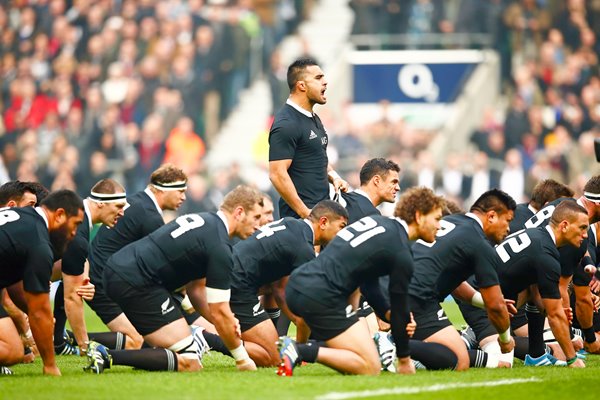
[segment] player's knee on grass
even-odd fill
[[[169,347],[169,349],[177,354],[178,366],[178,371],[196,371],[202,368],[202,367],[198,345],[194,340],[192,334]]]

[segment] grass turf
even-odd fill
[[[600,356],[588,356],[586,369],[580,370],[556,367],[526,368],[518,360],[513,370],[497,370],[475,369],[460,373],[449,371],[419,371],[413,376],[403,376],[387,373],[377,377],[345,376],[320,365],[307,365],[296,369],[293,377],[286,378],[276,376],[274,367],[253,372],[238,372],[231,359],[216,353],[210,353],[204,360],[205,369],[198,373],[152,373],[115,366],[100,376],[83,373],[85,358],[73,356],[58,356],[58,363],[64,376],[58,378],[41,376],[41,363],[39,359],[33,364],[13,366],[13,370],[17,375],[0,377],[0,399],[142,399],[279,399],[314,399],[329,400],[351,398],[396,398],[401,397],[415,399],[475,399],[482,400],[528,398],[537,400],[578,399],[592,398],[591,383],[595,382],[600,371]],[[87,313],[90,330],[103,327],[98,320]],[[453,318],[454,309],[451,305],[446,309]]]

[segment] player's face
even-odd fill
[[[176,190],[166,191],[165,192],[163,203],[163,209],[168,210],[177,210],[186,199],[185,189],[180,190]]]
[[[20,201],[17,203],[16,207],[34,207],[37,202],[37,198],[35,194],[30,192],[25,192],[22,197]]]
[[[62,215],[62,222],[58,223],[55,228],[49,231],[50,240],[57,255],[62,255],[64,252],[68,243],[73,239],[76,233],[78,226],[83,222],[84,214],[82,210],[79,210],[78,215],[69,217],[65,214]]]
[[[379,190],[379,196],[386,202],[393,203],[396,199],[396,195],[400,189],[399,182],[399,173],[395,171],[389,171],[385,176],[385,178],[382,178]]]
[[[576,247],[580,247],[584,239],[588,237],[587,233],[589,226],[589,221],[588,216],[582,213],[577,213],[577,217],[574,221],[567,224],[565,228],[565,236],[569,244]]]
[[[436,234],[440,228],[440,221],[442,217],[442,208],[436,208],[426,214],[420,215],[417,219],[418,230],[419,234],[419,238],[424,241],[431,243],[435,241]]]
[[[109,203],[103,203],[103,211],[101,217],[101,222],[105,225],[112,228],[116,224],[118,219],[124,215],[124,208],[127,202],[113,202]]]
[[[237,225],[236,234],[240,239],[245,239],[252,235],[255,231],[259,229],[260,225],[261,218],[263,214],[263,209],[260,205],[256,204],[251,208],[244,211],[241,215]]]
[[[512,220],[514,216],[514,212],[512,210],[508,210],[500,213],[494,212],[489,221],[490,221],[488,228],[485,233],[488,238],[497,244],[501,243],[509,233],[509,225]]]
[[[320,67],[315,65],[307,67],[304,73],[303,80],[306,86],[306,95],[310,102],[314,104],[325,104],[327,100],[325,94],[327,87],[328,82],[325,78],[324,74]]]
[[[262,214],[261,218],[260,223],[261,226],[265,225],[271,222],[273,222],[274,218],[273,214],[274,210],[274,206],[272,202],[267,199],[263,199],[263,203],[264,205],[262,209]]]
[[[331,220],[323,217],[320,225],[322,229],[320,240],[320,245],[325,245],[329,243],[336,235],[340,230],[347,226],[347,219],[343,217],[340,217],[334,220]]]

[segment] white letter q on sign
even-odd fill
[[[407,64],[399,70],[398,79],[399,89],[408,97],[416,99],[424,99],[429,102],[436,102],[439,96],[439,89],[433,79],[433,76],[430,69],[426,65],[420,64]]]

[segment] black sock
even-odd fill
[[[64,308],[64,290],[62,280],[58,286],[55,296],[54,303],[54,317],[55,321],[54,330],[54,346],[60,346],[65,343],[64,334],[65,327],[67,319],[66,314]]]
[[[526,313],[528,321],[529,355],[534,358],[542,356],[545,352],[545,345],[543,337],[544,326],[545,318],[534,305],[528,303],[526,306]]]
[[[96,332],[94,333],[88,333],[89,339],[97,342],[112,350],[125,350],[126,335],[120,332]]]
[[[131,366],[140,369],[151,371],[177,371],[178,366],[176,353],[170,350],[161,348],[155,348],[153,349],[125,350],[110,350],[108,351],[113,360],[113,365],[122,365]]]
[[[297,344],[298,351],[299,355],[299,361],[304,361],[308,363],[315,363],[317,359],[319,349],[321,346],[319,342],[311,341],[305,344]]]
[[[273,322],[273,323],[277,328],[279,317],[280,319],[281,311],[279,308],[267,308],[265,310]]]
[[[409,346],[411,354],[411,358],[420,362],[429,370],[434,370],[455,369],[458,359],[455,353],[447,347],[438,343],[428,343],[417,340],[409,340]]]
[[[290,322],[289,318],[285,314],[281,314],[277,322],[276,328],[277,327],[278,336],[286,336],[288,333]]]
[[[523,360],[525,359],[525,355],[529,353],[529,341],[528,337],[522,337],[516,336],[512,338],[514,338],[515,342],[514,352],[514,356],[519,359]]]
[[[481,350],[468,350],[469,358],[469,367],[481,368],[486,367],[487,362],[488,354]]]
[[[225,345],[221,338],[217,334],[210,333],[205,330],[202,333],[211,350],[219,352],[227,356],[232,357],[232,356],[229,350]]]

